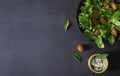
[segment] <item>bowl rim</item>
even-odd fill
[[[91,63],[91,60],[96,56],[101,54],[93,54],[89,57],[88,62],[88,66],[91,71],[98,74],[105,72],[107,70],[109,63],[107,58],[103,59],[105,63],[104,67],[102,71],[98,72],[94,70],[93,69],[91,66],[90,61]]]

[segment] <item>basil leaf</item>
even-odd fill
[[[76,61],[80,63],[81,61],[81,57],[77,52],[73,51],[72,54],[72,55],[76,60]]]
[[[64,24],[64,28],[65,32],[66,32],[68,28],[70,23],[69,19],[65,19]]]
[[[112,35],[108,37],[108,41],[112,46],[114,44],[115,40],[115,36]]]
[[[97,55],[96,58],[99,59],[106,59],[104,58],[108,57],[109,54],[99,54],[101,55]]]

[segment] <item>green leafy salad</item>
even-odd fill
[[[112,45],[113,45],[120,32],[120,4],[117,3],[113,0],[81,0],[83,1],[82,4],[79,9],[81,11],[78,13],[78,17],[79,27],[83,29],[84,34],[90,39],[96,43],[99,48],[104,48],[105,46],[103,42],[103,41],[107,41]]]

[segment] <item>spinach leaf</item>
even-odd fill
[[[112,46],[114,44],[115,40],[115,36],[111,35],[108,37],[108,41]]]

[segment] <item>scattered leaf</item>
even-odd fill
[[[69,19],[65,19],[64,24],[64,28],[65,32],[66,32],[68,28],[70,23]]]
[[[72,54],[72,55],[77,61],[78,62],[80,63],[82,58],[81,57],[77,52],[73,51]]]

